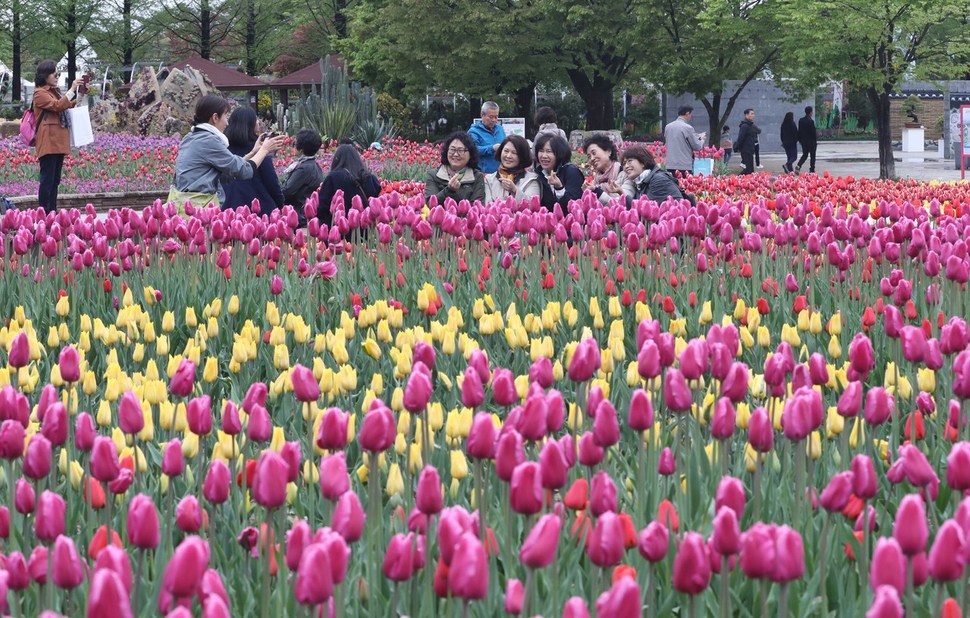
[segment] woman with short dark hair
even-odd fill
[[[307,128],[297,132],[295,145],[299,158],[284,170],[285,179],[282,188],[285,204],[293,205],[297,211],[301,225],[305,225],[304,205],[309,196],[320,187],[324,179],[323,171],[317,160],[317,154],[321,147],[322,143],[318,133]]]
[[[579,168],[570,162],[572,153],[564,138],[548,134],[539,135],[534,146],[535,169],[540,183],[542,205],[550,210],[557,204],[566,209],[570,200],[579,200],[582,196],[583,175]]]
[[[251,206],[254,200],[259,200],[261,214],[268,215],[283,206],[284,198],[275,169],[272,155],[267,155],[258,166],[256,172],[251,178],[223,181],[223,189],[225,193],[225,201],[221,204],[222,210]],[[244,157],[252,151],[259,137],[257,130],[259,121],[255,111],[249,107],[239,107],[231,113],[225,133],[229,143],[229,151],[238,157]]]
[[[669,197],[676,199],[684,199],[684,195],[681,191],[676,181],[670,173],[658,167],[652,154],[646,148],[639,146],[627,148],[623,153],[623,166],[628,178],[633,179],[635,188],[634,195],[627,200],[629,204],[635,199],[643,197],[659,203],[663,202]]]
[[[39,162],[39,182],[38,201],[46,212],[54,212],[56,208],[57,198],[64,158],[71,150],[70,133],[67,122],[67,110],[74,107],[77,103],[79,90],[84,82],[82,78],[76,79],[69,90],[62,96],[58,88],[58,73],[55,62],[51,60],[45,60],[36,65],[35,86],[32,105],[36,128],[35,141],[35,154]]]
[[[503,200],[510,196],[518,200],[529,199],[540,194],[539,182],[536,173],[531,169],[532,159],[528,142],[525,138],[518,135],[509,135],[501,143],[495,157],[500,163],[499,171],[485,175],[485,185],[487,201]]]
[[[425,197],[430,200],[431,196],[436,196],[439,204],[449,197],[457,201],[464,199],[482,202],[486,200],[484,175],[479,171],[478,149],[468,134],[462,130],[449,135],[441,144],[441,162],[438,168],[427,173]]]
[[[617,147],[606,134],[593,134],[585,140],[583,146],[584,151],[588,156],[593,178],[591,182],[584,183],[583,188],[594,192],[602,204],[608,204],[611,200],[634,195],[633,181],[628,179],[618,160]]]
[[[321,224],[332,225],[332,214],[331,207],[333,199],[337,191],[343,191],[344,207],[349,209],[355,196],[361,197],[362,205],[368,206],[370,197],[379,197],[381,190],[380,183],[378,179],[365,164],[354,146],[342,143],[335,151],[331,163],[330,173],[326,175],[320,190],[320,197],[318,209],[318,217]]]
[[[247,179],[252,177],[265,158],[278,150],[285,138],[281,136],[273,138],[258,137],[251,152],[242,157],[233,154],[229,149],[229,142],[224,133],[228,125],[230,108],[228,100],[216,95],[206,95],[199,100],[196,106],[193,127],[180,143],[176,161],[174,182],[167,201],[181,204],[187,201],[198,207],[203,207],[210,203],[219,204],[226,199],[220,180],[236,178]]]
[[[537,109],[534,118],[534,123],[538,128],[535,140],[538,140],[539,136],[546,134],[559,136],[568,143],[566,133],[557,126],[558,118],[556,112],[550,107],[544,106]]]

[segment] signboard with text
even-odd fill
[[[500,118],[498,122],[502,125],[506,135],[517,135],[525,137],[525,118]]]

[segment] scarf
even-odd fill
[[[192,127],[192,131],[201,130],[207,131],[219,137],[222,142],[224,146],[228,148],[229,144],[228,138],[224,134],[211,124],[207,123],[201,123]]]
[[[499,178],[504,178],[516,183],[523,177],[525,172],[525,168],[520,168],[512,170],[509,170],[500,165],[498,172]]]
[[[302,155],[299,159],[292,163],[285,169],[283,173],[287,175],[291,173],[301,164],[305,161],[315,161],[317,156]]]
[[[594,170],[593,187],[607,191],[611,182],[615,182],[621,169],[619,162],[613,161],[605,173],[599,173]]]

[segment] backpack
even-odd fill
[[[21,122],[19,132],[22,145],[26,147],[31,147],[35,146],[36,140],[36,135],[38,123],[38,119],[36,118],[31,104],[24,113]]]

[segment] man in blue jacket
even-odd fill
[[[498,170],[499,162],[494,159],[500,145],[505,139],[506,135],[502,126],[498,124],[499,114],[499,107],[495,102],[487,101],[481,107],[481,119],[474,122],[468,132],[477,147],[479,152],[480,170],[483,174],[493,173]]]

